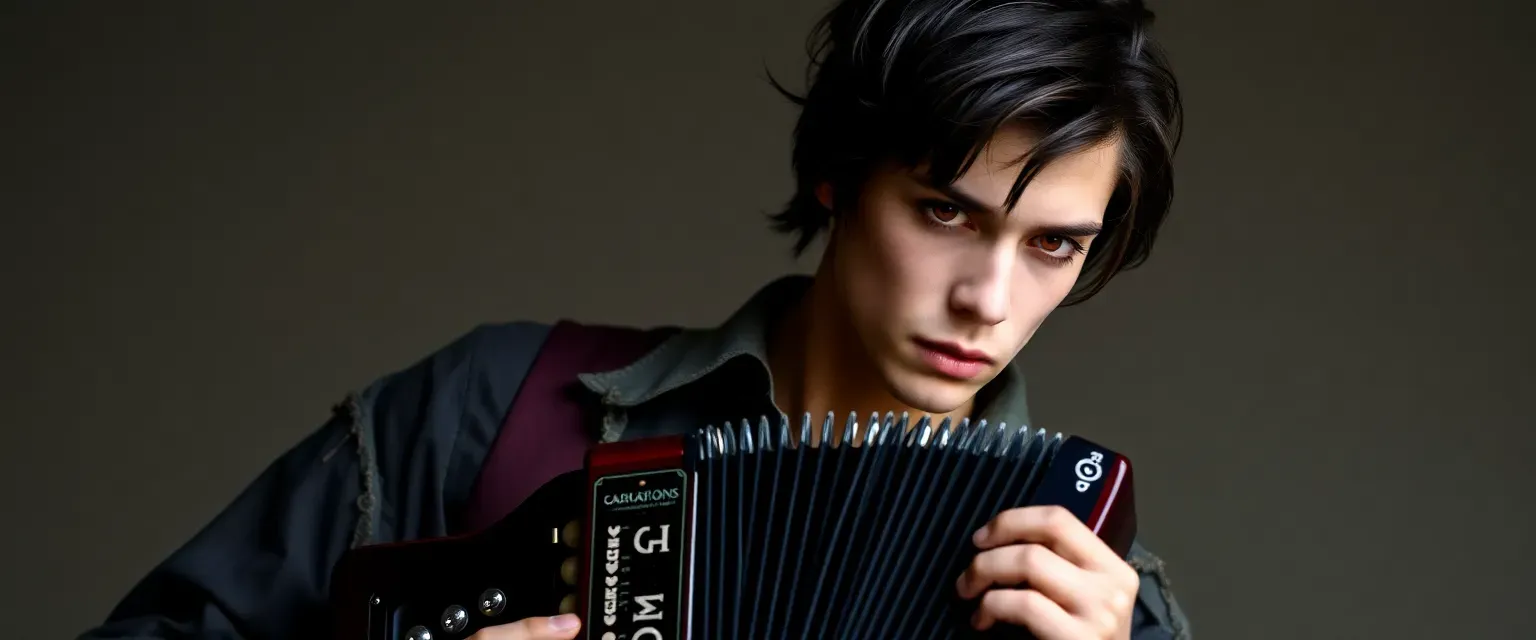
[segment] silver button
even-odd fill
[[[407,640],[432,640],[433,637],[431,633],[426,627],[417,625],[411,628],[407,633]]]
[[[482,593],[479,599],[479,610],[484,616],[493,617],[499,615],[505,609],[506,601],[505,595],[500,589],[489,589]]]
[[[441,622],[443,630],[452,633],[464,630],[468,623],[468,615],[466,610],[462,607],[458,605],[452,605],[447,608],[441,617]]]

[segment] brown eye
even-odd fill
[[[927,223],[945,231],[973,228],[967,215],[961,208],[951,203],[935,200],[928,200],[919,203],[919,211]]]
[[[1046,259],[1058,263],[1066,263],[1071,262],[1073,255],[1082,252],[1083,248],[1078,242],[1068,237],[1052,235],[1037,236],[1027,243],[1041,252]]]

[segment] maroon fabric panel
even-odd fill
[[[646,329],[591,325],[562,321],[553,326],[517,394],[487,457],[468,501],[461,526],[466,532],[484,529],[505,517],[542,485],[562,473],[583,468],[586,451],[594,442],[601,416],[589,414],[589,407],[579,402],[580,393],[588,393],[577,378],[579,373],[617,369],[638,359],[671,333],[671,329]]]

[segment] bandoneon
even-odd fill
[[[335,567],[331,595],[338,640],[428,640],[466,638],[483,627],[572,611],[583,619],[582,637],[590,640],[757,639],[821,638],[918,639],[973,636],[967,621],[973,606],[955,598],[954,582],[976,553],[970,535],[998,513],[1022,505],[1062,505],[1123,557],[1129,552],[1136,526],[1130,461],[1081,437],[979,421],[935,422],[889,416],[860,423],[850,417],[839,434],[833,435],[831,416],[815,431],[808,415],[795,428],[784,418],[708,426],[683,435],[598,444],[589,450],[585,467],[550,480],[496,525],[468,535],[352,548]]]

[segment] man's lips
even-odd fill
[[[993,360],[984,352],[965,348],[957,343],[934,341],[921,338],[914,338],[914,342],[924,348],[932,350],[959,360],[989,365],[993,364]]]

